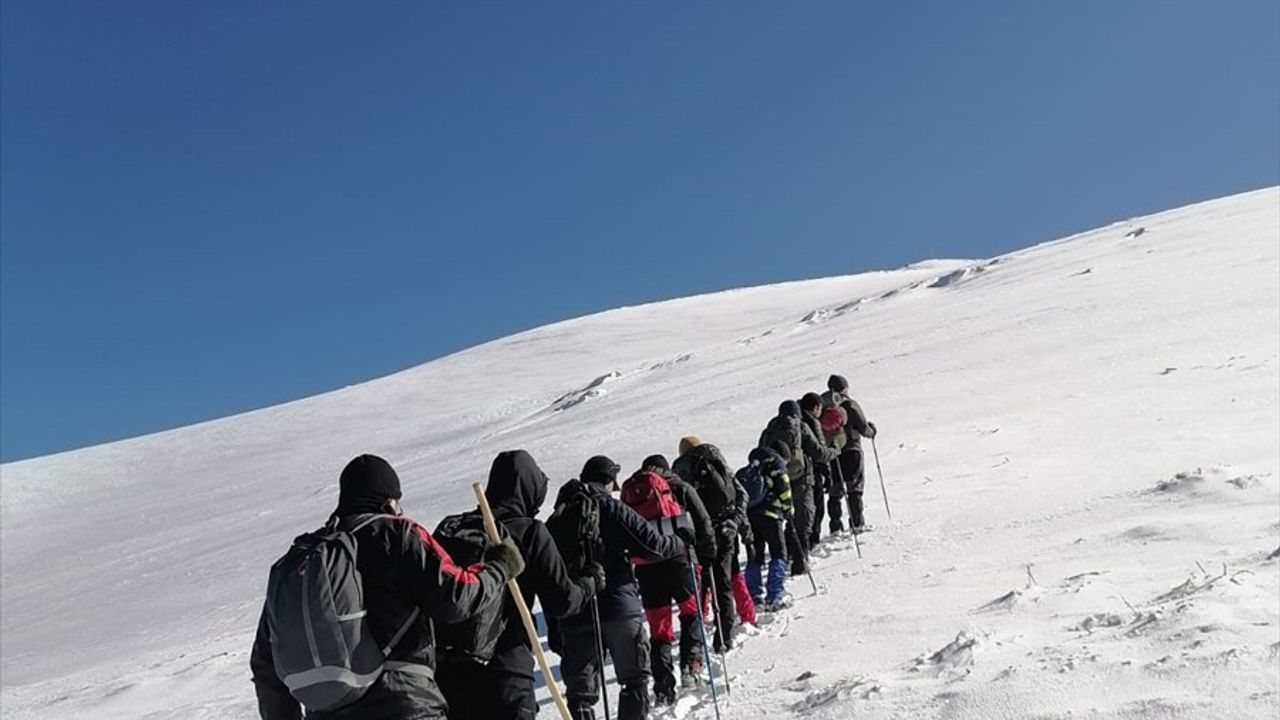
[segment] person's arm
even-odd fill
[[[794,516],[794,505],[792,496],[790,479],[786,472],[779,472],[776,476],[776,486],[778,489],[778,499],[782,506],[785,518],[790,518]]]
[[[845,401],[843,406],[847,415],[847,427],[853,432],[861,436],[871,438],[875,436],[875,426],[867,420],[865,413],[857,402],[850,398]]]
[[[300,705],[292,696],[275,671],[267,621],[267,612],[264,606],[250,657],[251,674],[257,698],[259,714],[262,720],[302,720],[302,711]]]
[[[695,537],[694,547],[699,560],[715,558],[717,553],[717,546],[711,518],[701,498],[691,486],[680,480],[678,485],[673,483],[673,489],[680,493],[678,500],[692,521]]]
[[[505,583],[514,575],[520,574],[518,568],[513,572],[505,563],[479,562],[465,568],[459,567],[424,527],[404,518],[405,525],[401,530],[403,543],[399,569],[405,578],[415,603],[427,617],[441,623],[456,623],[464,621],[481,611],[491,602],[502,601]]]
[[[540,523],[534,522],[531,534],[523,579],[531,583],[535,595],[540,599],[545,618],[561,618],[576,614],[582,610],[586,603],[598,590],[594,577],[585,577],[575,580],[570,577],[568,570],[548,530]]]
[[[803,452],[816,463],[828,463],[836,457],[836,453],[816,436],[808,423],[801,421],[801,435]]]
[[[680,553],[683,543],[677,538],[659,534],[646,520],[630,507],[611,499],[601,501],[602,510],[610,514],[618,530],[620,542],[632,557],[655,562],[673,557]]]

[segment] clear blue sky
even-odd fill
[[[1274,0],[1025,2],[425,2],[349,3],[6,0],[3,5],[0,314],[0,458],[11,460],[160,430],[293,399],[383,375],[510,332],[610,307],[738,286],[896,266],[929,256],[986,256],[1133,215],[1280,182],[1280,4]]]

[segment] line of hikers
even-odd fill
[[[652,702],[667,706],[677,697],[676,658],[682,687],[700,687],[707,672],[707,626],[717,653],[732,648],[736,623],[755,624],[757,608],[769,613],[788,606],[787,577],[807,572],[808,551],[818,541],[824,510],[831,532],[842,532],[845,506],[853,533],[866,530],[861,504],[864,480],[861,438],[875,438],[876,429],[851,397],[844,377],[832,375],[826,392],[783,402],[741,469],[733,472],[719,449],[692,436],[681,438],[675,462],[654,454],[619,485],[620,466],[605,455],[589,458],[578,477],[562,486],[546,524],[536,519],[548,493],[548,479],[527,451],[502,451],[493,461],[484,493],[502,541],[491,541],[479,510],[446,517],[432,533],[402,514],[399,476],[385,460],[368,454],[353,459],[340,474],[338,506],[323,529],[300,536],[273,567],[250,663],[262,720],[334,720],[535,718],[534,648],[503,585],[513,580],[528,607],[540,601],[550,649],[560,655],[568,708],[574,720],[592,720],[602,689],[605,655],[611,656],[620,690],[619,720],[647,719]],[[749,559],[740,568],[741,547]]]

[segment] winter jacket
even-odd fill
[[[764,482],[765,495],[763,500],[751,510],[751,515],[759,515],[776,520],[790,519],[794,513],[790,481],[786,471],[786,464],[780,456],[766,448],[759,448],[751,452],[750,459],[758,464],[757,471]],[[740,479],[752,469],[750,465],[739,470],[737,474]]]
[[[695,538],[694,549],[699,563],[715,557],[717,552],[715,533],[712,521],[700,497],[694,488],[670,471],[659,472],[667,481],[671,489],[673,497],[689,517],[693,527]]]
[[[387,670],[358,702],[335,711],[307,714],[308,720],[358,720],[377,717],[392,720],[445,717],[446,705],[432,676],[435,655],[432,622],[453,623],[465,621],[502,597],[507,579],[499,568],[480,563],[464,568],[458,567],[424,527],[405,517],[389,517],[375,521],[357,533],[356,567],[362,575],[368,627],[380,645],[390,640],[416,607],[422,613],[390,651],[387,659],[399,667]],[[261,717],[265,720],[300,720],[303,711],[275,671],[265,606],[251,653],[250,664]],[[340,527],[350,528],[360,516],[342,517]]]
[[[654,562],[677,556],[683,552],[683,544],[678,538],[662,536],[638,513],[610,495],[601,485],[573,480],[558,493],[556,505],[561,505],[571,492],[571,485],[582,487],[596,500],[600,513],[600,532],[604,556],[596,559],[603,565],[606,575],[606,588],[597,595],[601,621],[640,616],[644,614],[630,558],[634,557]],[[564,623],[591,622],[590,613],[583,612],[564,618]]]
[[[822,442],[820,427],[815,435],[814,426],[802,419],[803,413],[795,401],[785,401],[780,408],[779,415],[772,419],[761,435],[758,446],[767,448],[776,443],[782,443],[790,449],[791,456],[787,466],[787,473],[793,485],[812,484],[814,476],[814,463],[828,463],[836,457],[836,453]]]
[[[673,462],[671,471],[696,490],[714,524],[718,526],[727,521],[736,521],[737,514],[735,480],[721,451],[714,445],[704,443],[691,448]],[[727,501],[719,496],[718,488],[711,487],[712,483],[718,485],[723,478],[729,495]],[[704,460],[710,471],[720,477],[717,478],[705,477],[699,472]]]
[[[500,453],[492,465],[485,493],[496,518],[515,542],[526,562],[525,570],[518,576],[517,581],[527,606],[533,608],[535,597],[539,599],[545,616],[556,618],[576,614],[595,592],[594,582],[590,578],[572,579],[564,561],[545,525],[534,518],[547,495],[547,478],[530,455],[522,449]],[[530,643],[513,600],[508,595],[504,608],[505,628],[497,643],[494,657],[487,667],[488,671],[501,671],[534,678],[534,663]]]
[[[871,437],[872,430],[864,412],[858,403],[851,398],[841,393],[837,393],[832,390],[828,390],[822,394],[824,405],[831,403],[838,404],[844,409],[846,417],[845,425],[846,443],[843,449],[847,451],[861,448],[860,441],[862,437]]]

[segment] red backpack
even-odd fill
[[[636,473],[624,482],[621,491],[621,501],[630,507],[647,520],[655,520],[676,517],[682,514],[683,510],[673,496],[667,480],[661,475],[655,472],[642,470]]]
[[[829,438],[841,432],[846,424],[847,417],[844,409],[838,405],[832,405],[825,408],[820,417],[820,423],[824,434]]]

